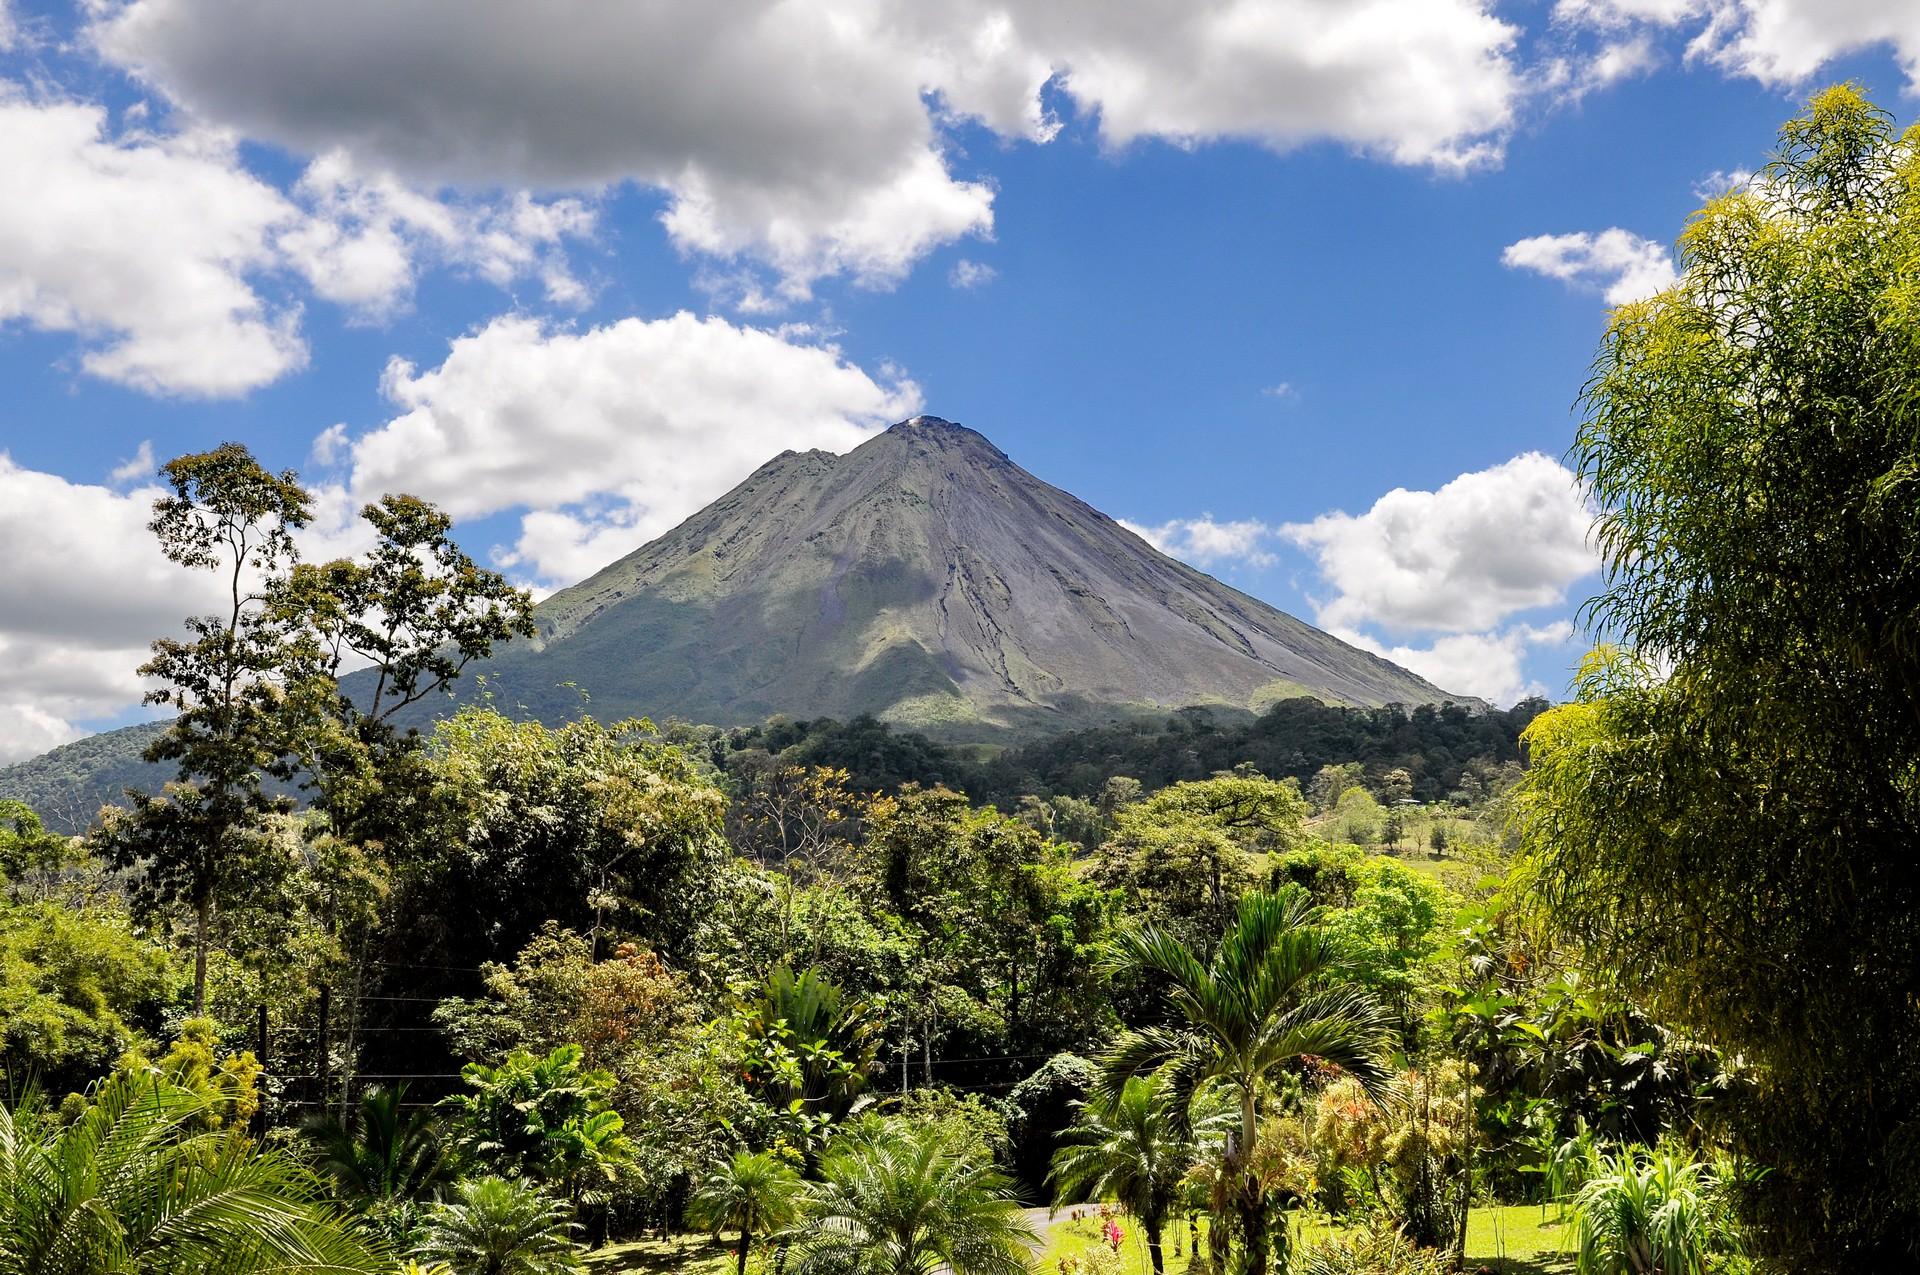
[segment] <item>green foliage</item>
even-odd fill
[[[369,1216],[390,1238],[403,1238],[413,1229],[417,1207],[454,1179],[453,1168],[441,1129],[429,1111],[406,1108],[404,1083],[387,1088],[375,1088],[362,1096],[350,1127],[331,1113],[312,1115],[303,1126],[303,1131],[314,1144],[314,1164],[339,1199]]]
[[[1719,1180],[1708,1165],[1674,1150],[1630,1147],[1616,1154],[1596,1154],[1570,1204],[1579,1275],[1705,1275],[1713,1255],[1738,1251]]]
[[[796,975],[784,966],[774,969],[755,998],[744,1005],[733,1019],[733,1031],[746,1047],[746,1081],[771,1107],[828,1120],[844,1114],[872,1076],[882,1023],[870,1002],[845,996],[841,989],[809,968]]]
[[[1292,1260],[1291,1275],[1445,1275],[1455,1269],[1449,1255],[1433,1248],[1420,1246],[1390,1224],[1378,1221],[1327,1234],[1304,1245]]]
[[[1599,653],[1579,678],[1579,702],[1543,717],[1527,734],[1534,762],[1521,803],[1527,845],[1541,859],[1540,893],[1560,931],[1663,1015],[1755,1063],[1753,1092],[1727,1108],[1738,1143],[1776,1169],[1749,1196],[1758,1247],[1796,1271],[1890,1268],[1920,1260],[1920,1167],[1909,1117],[1920,1103],[1920,947],[1913,922],[1920,886],[1911,864],[1920,796],[1920,430],[1920,145],[1847,85],[1822,92],[1782,132],[1777,158],[1751,183],[1707,204],[1681,237],[1681,279],[1658,297],[1616,311],[1594,367],[1574,457],[1600,511],[1598,538],[1608,574],[1594,617],[1625,649]]]
[[[685,751],[659,742],[644,721],[603,725],[589,718],[551,729],[533,721],[515,721],[489,708],[468,708],[438,727],[433,741],[450,842],[431,859],[409,865],[412,907],[435,914],[456,907],[487,918],[496,958],[516,953],[550,919],[599,939],[616,923],[645,939],[670,962],[684,965],[702,942],[701,930],[713,922],[715,875],[728,850],[722,836],[723,796]]]
[[[56,1092],[83,1087],[141,1039],[140,1024],[152,1025],[178,985],[167,951],[136,931],[122,909],[110,901],[80,909],[52,901],[0,907],[0,1071],[20,1084],[32,1078]]]
[[[568,1043],[543,1056],[515,1050],[497,1067],[471,1062],[461,1072],[469,1091],[451,1096],[447,1103],[463,1153],[477,1162],[563,1188],[575,1201],[611,1182],[632,1151],[621,1115],[609,1107],[615,1079],[608,1072],[583,1068],[581,1046]]]
[[[689,1206],[689,1220],[718,1232],[726,1227],[738,1230],[737,1272],[744,1275],[753,1237],[790,1226],[797,1218],[802,1197],[801,1178],[790,1165],[769,1152],[740,1152],[716,1163],[701,1180]]]
[[[292,1160],[216,1129],[222,1101],[219,1094],[141,1067],[115,1073],[80,1104],[71,1122],[62,1125],[31,1109],[0,1110],[0,1273],[7,1275],[92,1275],[104,1271],[219,1271],[242,1275],[286,1271],[385,1272],[391,1260],[356,1238],[350,1225],[320,1200],[319,1183]]]
[[[620,944],[607,960],[595,960],[590,941],[549,921],[516,957],[512,966],[491,962],[482,969],[487,995],[479,999],[450,998],[437,1005],[432,1015],[459,1055],[474,1060],[497,1057],[516,1049],[545,1054],[567,1043],[580,1044],[584,1065],[623,1071],[637,1052],[650,1050],[690,1017],[690,996],[683,979],[651,953],[633,944]]]
[[[1119,1038],[1102,1061],[1099,1093],[1108,1102],[1119,1100],[1129,1079],[1155,1072],[1177,1128],[1193,1118],[1196,1102],[1216,1093],[1238,1104],[1240,1125],[1220,1173],[1244,1249],[1240,1269],[1264,1275],[1273,1239],[1285,1244],[1286,1228],[1270,1228],[1270,1197],[1252,1166],[1272,1151],[1260,1118],[1262,1099],[1307,1057],[1352,1075],[1371,1093],[1383,1093],[1388,1080],[1389,1020],[1372,996],[1353,983],[1336,936],[1326,928],[1303,890],[1291,886],[1278,893],[1252,893],[1240,900],[1234,920],[1209,961],[1203,961],[1181,941],[1156,928],[1123,931],[1115,941],[1108,967],[1119,973],[1151,973],[1166,979],[1179,1026],[1132,1029]]]
[[[1176,784],[1116,813],[1114,834],[1100,852],[1098,875],[1102,883],[1133,898],[1144,918],[1192,943],[1210,937],[1229,924],[1240,896],[1260,882],[1260,855],[1289,849],[1299,840],[1307,806],[1294,784],[1247,773],[1228,773],[1204,780]]]
[[[1138,1077],[1129,1079],[1116,1096],[1098,1096],[1079,1105],[1076,1121],[1065,1133],[1053,1157],[1051,1177],[1056,1205],[1103,1200],[1118,1203],[1141,1223],[1155,1275],[1163,1270],[1162,1233],[1184,1188],[1188,1171],[1215,1130],[1178,1118],[1168,1111],[1158,1080]]]
[[[1027,1275],[1029,1247],[1037,1242],[1010,1193],[1010,1182],[986,1163],[957,1149],[937,1131],[869,1121],[838,1139],[821,1164],[822,1181],[809,1191],[802,1222],[791,1232],[796,1275],[917,1275],[943,1265],[958,1275]]]
[[[580,1270],[569,1236],[569,1209],[526,1181],[489,1176],[457,1184],[450,1199],[432,1208],[426,1215],[424,1239],[415,1256],[426,1262],[444,1262],[460,1275],[569,1275]]]
[[[85,857],[69,838],[48,832],[37,814],[22,802],[0,798],[0,884],[4,884],[15,903],[51,898],[63,873],[82,864]]]

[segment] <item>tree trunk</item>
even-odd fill
[[[1164,1275],[1161,1227],[1157,1224],[1143,1224],[1146,1235],[1146,1243],[1153,1275]]]
[[[743,1225],[740,1232],[740,1239],[737,1260],[737,1275],[745,1275],[751,1238],[751,1231]]]
[[[1254,1085],[1250,1081],[1242,1088],[1240,1141],[1234,1152],[1232,1172],[1239,1177],[1237,1209],[1241,1225],[1243,1254],[1239,1269],[1246,1275],[1268,1275],[1269,1239],[1267,1232],[1266,1201],[1251,1168],[1257,1133],[1257,1108]]]
[[[193,1012],[195,1017],[204,1016],[205,1010],[206,973],[210,923],[211,899],[202,899],[195,904],[195,954],[193,1000]]]

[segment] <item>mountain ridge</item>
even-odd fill
[[[1361,651],[1164,554],[1088,503],[1027,473],[981,433],[936,416],[903,421],[846,453],[784,451],[681,524],[540,604],[536,639],[490,662],[491,690],[541,716],[569,710],[552,688],[564,683],[587,689],[595,706],[732,725],[783,713],[799,716],[874,714],[885,721],[950,737],[1067,727],[1124,713],[1207,703],[1254,709],[1293,693],[1349,704],[1464,702],[1376,655]],[[648,652],[649,663],[624,662],[618,649]]]
[[[877,434],[847,453],[785,450],[678,525],[538,605],[533,639],[510,644],[447,697],[418,706],[412,724],[424,727],[463,700],[485,699],[506,712],[558,722],[575,716],[679,718],[719,726],[756,725],[772,717],[853,719],[864,714],[948,742],[1008,741],[1199,705],[1258,714],[1278,700],[1305,696],[1358,707],[1480,702],[1447,693],[1379,656],[1357,649],[1166,554],[1082,500],[1029,474],[976,430],[924,415]],[[169,774],[138,759],[159,724],[148,723],[86,738],[0,771],[0,796],[32,794],[76,827],[126,786],[157,787]]]

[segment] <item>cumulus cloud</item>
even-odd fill
[[[318,6],[282,0],[104,0],[90,29],[97,48],[199,115],[313,156],[338,151],[411,184],[585,190],[629,180],[667,192],[666,229],[683,249],[772,266],[790,299],[831,273],[885,286],[938,244],[992,231],[992,188],[956,173],[946,125],[973,118],[1003,136],[1043,144],[1058,132],[1041,91],[1054,84],[1114,147],[1152,138],[1186,145],[1233,137],[1281,149],[1327,139],[1394,162],[1457,169],[1497,159],[1524,86],[1510,53],[1516,30],[1493,15],[1490,0],[1277,0],[1253,6],[1234,0],[961,0],[936,6],[885,0],[750,0],[730,5],[493,0],[406,4],[353,0]]]
[[[505,317],[453,342],[443,363],[425,371],[398,359],[388,366],[383,388],[401,414],[356,439],[329,429],[315,449],[349,464],[341,510],[386,491],[405,490],[434,501],[460,519],[523,510],[522,535],[501,559],[549,583],[570,583],[680,521],[784,448],[844,451],[892,421],[913,415],[920,405],[919,389],[906,379],[879,380],[846,361],[833,346],[782,333],[682,313],[652,322],[635,318],[578,332],[525,317]]]
[[[1528,270],[1577,286],[1601,291],[1608,305],[1620,305],[1652,296],[1673,284],[1677,277],[1670,252],[1665,245],[1616,227],[1595,234],[1586,232],[1533,236],[1510,245],[1503,251],[1502,263],[1511,268]]]
[[[1541,624],[1517,622],[1522,613],[1566,604],[1568,588],[1598,567],[1588,540],[1592,514],[1570,470],[1540,453],[1527,453],[1492,468],[1462,475],[1432,492],[1395,489],[1359,516],[1337,511],[1279,529],[1279,535],[1311,552],[1328,595],[1314,601],[1316,621],[1341,638],[1391,659],[1445,688],[1503,704],[1548,690],[1524,674],[1529,652],[1540,646],[1565,644],[1574,632],[1565,619]]]
[[[102,108],[75,102],[35,103],[0,81],[0,320],[78,334],[83,340],[82,368],[94,375],[152,392],[216,396],[238,394],[275,379],[306,360],[294,309],[271,307],[252,287],[249,277],[273,264],[272,235],[291,215],[281,195],[240,169],[227,141],[207,134],[111,137]]]
[[[1658,0],[1559,0],[1554,16],[1564,24],[1604,29],[1645,27],[1685,32],[1688,56],[1782,89],[1802,85],[1834,59],[1877,45],[1888,46],[1908,76],[1909,87],[1920,87],[1920,8],[1905,0]]]
[[[1574,627],[1570,622],[1562,621],[1540,626],[1515,625],[1501,631],[1443,635],[1427,645],[1387,645],[1362,632],[1349,630],[1338,633],[1341,638],[1392,661],[1448,691],[1474,696],[1504,708],[1527,696],[1549,697],[1558,691],[1526,673],[1525,662],[1533,648],[1564,646],[1574,638]]]
[[[138,446],[134,455],[123,461],[110,471],[108,484],[117,488],[136,483],[143,483],[155,478],[157,467],[151,441],[143,440]]]
[[[163,558],[146,526],[158,489],[147,486],[123,493],[23,468],[0,452],[0,544],[7,546],[7,570],[0,573],[0,763],[21,760],[82,734],[76,722],[120,711],[140,698],[143,690],[136,672],[153,637],[178,631],[185,613],[213,609],[218,583],[209,573],[189,572]]]
[[[274,297],[287,272],[304,275],[320,296],[372,314],[393,308],[411,288],[415,258],[428,252],[503,285],[526,273],[544,277],[549,294],[564,300],[580,293],[557,252],[560,240],[589,231],[593,212],[575,199],[541,202],[522,195],[497,204],[448,204],[355,172],[334,156],[316,161],[290,195],[246,171],[231,135],[202,129],[163,134],[132,127],[114,130],[102,106],[70,100],[39,100],[0,80],[0,322],[74,334],[81,343],[81,370],[150,393],[208,397],[243,395],[306,363],[298,303]]]
[[[1362,515],[1331,512],[1306,523],[1287,524],[1281,534],[1313,554],[1321,576],[1335,593],[1316,609],[1321,623],[1350,629],[1372,624],[1392,629],[1462,633],[1484,630],[1520,612],[1563,602],[1568,586],[1595,569],[1596,559],[1587,541],[1592,516],[1570,470],[1541,453],[1527,453],[1490,469],[1464,474],[1434,491],[1390,490]]]
[[[1121,525],[1140,536],[1162,552],[1198,567],[1205,568],[1224,563],[1235,563],[1253,567],[1266,567],[1274,564],[1275,556],[1268,547],[1280,529],[1258,520],[1217,521],[1210,513],[1197,518],[1175,519],[1156,525],[1145,525],[1121,519]]]
[[[416,282],[417,264],[424,260],[466,271],[503,288],[524,277],[538,278],[549,301],[570,306],[587,302],[590,291],[572,274],[563,251],[564,241],[591,236],[598,216],[591,204],[571,197],[540,202],[524,191],[496,200],[442,200],[409,187],[390,175],[360,172],[345,153],[333,150],[310,163],[294,188],[311,212],[277,238],[277,246],[322,297],[377,319],[405,301]]]

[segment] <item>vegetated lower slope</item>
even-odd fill
[[[1297,695],[1352,705],[1437,703],[1461,699],[1160,553],[1109,517],[1025,472],[978,433],[935,417],[902,422],[845,455],[785,452],[678,527],[540,606],[538,638],[505,651],[483,671],[495,702],[550,719],[589,709],[603,718],[635,714],[727,725],[755,723],[775,714],[846,719],[863,713],[947,739],[988,739],[1102,723],[1118,715],[1201,704],[1256,710]]]
[[[1015,742],[1133,719],[1158,723],[1167,710],[1206,705],[1243,719],[1287,699],[1310,697],[1334,705],[1474,704],[1172,559],[1091,506],[1025,472],[977,432],[934,417],[900,423],[845,455],[784,452],[688,521],[537,607],[538,637],[510,645],[463,684],[460,695],[553,723],[588,712],[604,720],[640,715],[734,727],[778,717],[849,720],[865,715],[948,742]],[[157,726],[143,725],[82,740],[0,773],[0,795],[25,800],[57,827],[82,827],[102,803],[121,800],[126,787],[157,788],[170,774],[138,759]],[[422,707],[416,726],[455,706],[445,699]]]

